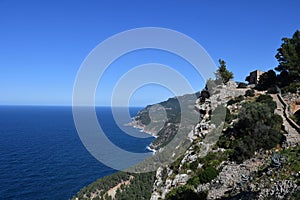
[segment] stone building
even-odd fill
[[[259,80],[260,76],[265,73],[264,71],[256,70],[252,72],[251,71],[249,77],[247,77],[249,84],[253,84],[257,85]]]

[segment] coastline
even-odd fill
[[[159,137],[157,136],[157,132],[151,130],[147,130],[145,125],[144,125],[137,121],[133,119],[132,121],[126,124],[123,125],[126,126],[130,126],[136,129],[139,129],[141,133],[142,132],[148,134],[155,138]]]
[[[154,149],[152,149],[149,145],[145,148],[148,150],[153,153],[153,155],[158,151]]]
[[[156,139],[157,137],[158,139],[157,133],[153,131],[148,130],[144,130],[146,129],[146,126],[140,123],[133,118],[132,121],[126,124],[123,125],[126,126],[130,126],[136,129],[140,129],[139,130],[141,133],[145,133],[150,135]],[[145,147],[148,150],[154,154],[158,151],[157,150],[152,148],[151,149],[152,141],[150,144]]]

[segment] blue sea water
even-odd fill
[[[116,171],[104,165],[91,156],[82,144],[76,131],[73,119],[71,107],[24,106],[0,106],[0,199],[69,199],[74,195],[83,187],[101,177],[114,173]],[[129,136],[122,132],[113,119],[110,108],[104,107],[96,108],[97,114],[102,113],[98,120],[108,131],[108,136],[114,143],[122,148],[135,152],[147,152],[146,146],[151,142],[153,138],[142,139]],[[130,112],[133,117],[141,108],[131,108]],[[132,128],[132,131],[139,131],[139,130]]]

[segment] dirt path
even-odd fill
[[[116,192],[119,188],[121,188],[122,185],[129,185],[131,180],[133,179],[133,176],[130,176],[129,180],[125,181],[123,181],[114,187],[108,190],[107,192],[108,196],[111,196],[113,200],[115,198]]]

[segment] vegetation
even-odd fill
[[[292,117],[292,118],[300,127],[300,111],[299,110],[295,113],[294,114]]]
[[[265,104],[271,109],[271,112],[275,112],[273,111],[275,110],[277,106],[276,102],[274,102],[272,97],[269,95],[261,95],[257,97],[256,102],[260,103]]]
[[[228,159],[229,153],[228,151],[224,152],[210,152],[204,157],[199,160],[200,164],[201,162],[205,168],[205,166],[208,167],[212,167],[217,168],[221,162]]]
[[[101,178],[89,185],[83,188],[77,193],[77,197],[81,199],[84,199],[84,195],[87,194],[89,194],[96,191],[100,189],[101,190],[106,191],[110,188],[114,187],[115,186],[123,180],[128,180],[130,177],[129,173],[119,172],[109,176],[108,176]]]
[[[299,71],[300,63],[300,31],[298,30],[293,34],[292,38],[283,38],[282,41],[281,47],[277,50],[278,52],[275,57],[276,57],[279,63],[279,64],[275,69],[280,72],[286,72],[290,79],[288,79],[291,83],[295,81],[299,82],[300,80],[300,75]]]
[[[232,72],[228,70],[227,71],[226,62],[224,60],[220,59],[219,58],[219,63],[220,65],[217,71],[216,75],[217,81],[223,82],[225,85],[230,79],[234,79],[232,78],[234,77]]]
[[[262,75],[261,74],[257,89],[262,90],[268,90],[268,93],[277,93],[276,85],[283,89],[282,90],[283,93],[291,92],[292,93],[296,93],[298,88],[300,88],[300,31],[298,30],[293,34],[292,38],[283,38],[281,46],[277,51],[276,57],[279,63],[275,70],[281,73],[277,76],[274,70],[270,70]],[[245,80],[249,80],[248,76]]]
[[[190,200],[194,199],[201,200],[205,200],[207,197],[207,192],[197,193],[193,190],[193,188],[188,185],[184,185],[177,188],[172,190],[172,191],[167,194],[166,199],[167,200]]]
[[[204,101],[210,97],[210,94],[208,90],[202,90],[200,94],[200,97],[201,103],[206,102]]]
[[[247,88],[248,85],[246,83],[242,82],[241,81],[238,85],[238,88]]]
[[[123,181],[130,180],[130,184],[126,186],[125,185],[121,186],[121,190],[118,188],[115,198],[116,200],[121,199],[150,199],[152,187],[154,180],[155,174],[152,172],[150,173],[132,174],[124,172],[117,172],[115,174],[101,178],[89,185],[83,188],[78,192],[76,196],[80,199],[88,199],[91,195],[91,194],[97,192],[95,191],[100,191],[98,199],[110,199],[106,192],[110,189],[114,187]],[[134,177],[131,180],[130,177]]]
[[[232,105],[236,103],[239,103],[244,100],[244,96],[241,95],[237,97],[229,100],[227,103],[227,105]]]
[[[203,184],[209,182],[218,176],[219,172],[216,168],[222,163],[220,162],[227,160],[229,155],[227,151],[225,152],[209,152],[205,157],[201,158],[200,158],[189,165],[190,169],[194,171],[192,172],[195,172],[194,176],[190,179],[188,180],[187,184],[196,187],[200,184]],[[198,165],[200,162],[203,166],[202,168],[198,169]]]
[[[211,166],[207,167],[201,170],[198,176],[199,177],[199,181],[201,184],[210,182],[212,180],[218,176],[219,175],[219,171],[215,168]]]
[[[250,89],[245,92],[245,97],[254,97],[255,95],[255,91],[252,89]]]
[[[117,190],[115,197],[116,200],[129,199],[137,199],[146,200],[150,199],[152,190],[152,188],[154,181],[155,174],[152,172],[153,173],[148,173],[136,174],[132,180],[131,180],[129,185],[122,187],[122,192],[121,190]]]
[[[269,71],[265,73],[260,76],[257,88],[259,90],[266,90],[272,87],[276,86],[277,82],[277,77],[275,71],[271,70],[269,70]]]
[[[235,124],[233,128],[227,129],[226,133],[221,138],[218,143],[221,147],[233,149],[233,151],[230,156],[231,160],[235,161],[239,163],[243,161],[252,157],[257,150],[262,149],[270,149],[274,147],[281,142],[283,136],[281,130],[282,119],[279,115],[273,114],[276,107],[276,104],[269,95],[262,95],[257,98],[255,102],[248,102],[244,104],[238,116],[239,121]]]
[[[292,83],[282,88],[282,93],[290,93],[288,92],[292,93],[296,93],[300,87],[300,83],[299,82],[295,82],[293,83]]]
[[[277,86],[273,85],[275,86],[272,86],[267,89],[267,93],[270,94],[277,94],[278,92]]]

